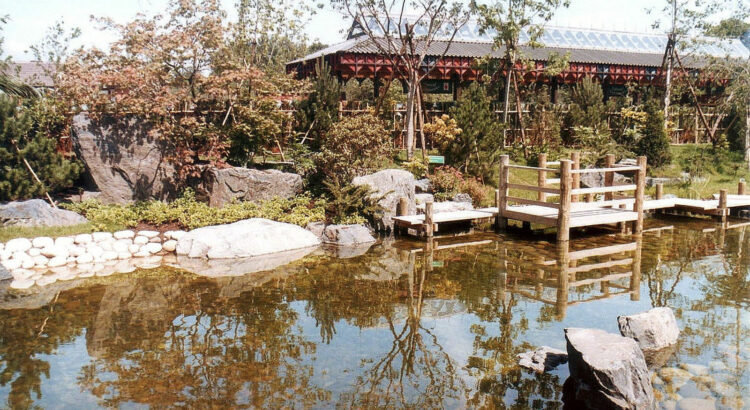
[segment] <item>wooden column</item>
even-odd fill
[[[608,187],[613,186],[614,182],[614,172],[608,172],[610,171],[604,173],[604,186]],[[615,164],[615,156],[612,154],[606,154],[606,161],[605,168],[613,168]],[[614,193],[612,192],[605,193],[605,200],[612,200],[614,197]]]
[[[656,186],[655,200],[659,200],[663,199],[663,184],[661,183],[657,183]]]
[[[433,203],[434,202],[430,201],[425,203],[425,224],[424,229],[426,237],[432,237],[433,235],[434,222],[433,221]]]
[[[744,179],[740,179],[740,180],[738,183],[738,195],[746,195],[746,183]]]
[[[718,210],[720,219],[722,223],[726,222],[727,218],[727,190],[722,188],[719,192],[719,199]]]
[[[404,216],[408,215],[408,204],[409,206],[408,198],[404,197],[400,197],[399,200],[397,207],[397,216]]]
[[[509,165],[509,155],[502,155],[500,158],[500,162],[498,192],[499,190],[498,199],[498,211],[496,223],[498,229],[506,229],[508,221],[504,216],[504,212],[506,208],[507,204],[508,188],[507,188],[509,172],[507,165]]]
[[[570,160],[560,160],[560,191],[559,208],[557,224],[557,238],[558,242],[567,241],[569,240],[570,221],[571,201],[572,176],[571,171],[572,164]]]
[[[580,169],[580,152],[576,151],[571,153],[572,170],[576,170]],[[572,174],[572,189],[576,189],[580,188],[580,174]],[[579,202],[579,195],[572,195],[572,202]]]
[[[639,169],[636,173],[636,184],[635,197],[634,210],[638,215],[633,227],[633,234],[642,234],[644,221],[644,207],[645,185],[645,181],[647,165],[647,157],[643,156],[639,156],[637,159],[637,164]]]
[[[539,170],[538,173],[538,187],[543,188],[546,186],[546,181],[547,175],[546,171]],[[547,153],[540,153],[538,159],[538,168],[547,168]],[[547,200],[546,199],[547,194],[544,192],[538,192],[538,200],[543,202]]]
[[[557,252],[558,278],[555,308],[557,320],[561,320],[565,318],[568,303],[569,291],[570,267],[569,242],[565,241],[556,243]]]
[[[638,301],[640,297],[641,270],[642,258],[642,235],[638,234],[636,237],[636,248],[634,252],[633,261],[631,268],[632,275],[631,275],[629,288],[630,292],[630,299],[633,301]]]

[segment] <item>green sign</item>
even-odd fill
[[[444,156],[428,156],[429,162],[431,164],[445,164],[445,160]]]
[[[444,267],[444,262],[442,261],[433,261],[432,264],[433,267]]]

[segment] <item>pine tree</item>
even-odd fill
[[[307,136],[307,139],[311,141],[311,148],[315,150],[319,149],[321,141],[325,134],[338,119],[338,107],[341,94],[341,87],[337,79],[331,75],[330,67],[322,60],[319,60],[316,65],[316,75],[313,86],[313,90],[306,99],[300,102],[298,106],[297,115],[298,131]]]
[[[502,133],[500,124],[495,118],[484,86],[475,82],[463,91],[451,113],[461,131],[455,139],[448,144],[443,149],[447,162],[472,175],[484,178],[491,176],[502,150]]]
[[[56,151],[56,140],[39,131],[32,116],[26,107],[19,107],[14,100],[0,95],[0,201],[26,199],[41,195],[47,190],[53,192],[71,186],[82,170],[82,165],[66,159]],[[25,159],[42,181],[43,185],[36,182],[23,161]]]
[[[654,99],[650,99],[644,106],[644,111],[647,116],[642,132],[643,135],[637,143],[636,148],[636,154],[647,156],[649,166],[658,167],[671,163],[671,156],[668,136],[664,124],[664,115],[662,110],[658,101]]]
[[[575,137],[573,130],[576,127],[585,127],[589,128],[597,135],[609,135],[609,131],[607,123],[607,107],[604,101],[604,96],[602,88],[598,83],[587,77],[580,83],[574,87],[571,96],[571,106],[565,122],[566,127],[566,131],[565,135],[571,143]]]

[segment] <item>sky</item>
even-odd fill
[[[27,51],[29,47],[40,42],[49,26],[62,19],[68,27],[80,27],[82,34],[75,46],[95,46],[103,48],[114,38],[110,35],[101,32],[90,21],[89,16],[109,17],[120,23],[128,21],[138,13],[153,14],[164,10],[169,0],[0,0],[0,15],[8,15],[10,19],[1,34],[4,38],[3,51],[17,61],[31,60],[33,56]],[[572,0],[569,9],[560,9],[550,24],[558,26],[644,32],[652,32],[651,25],[656,17],[645,12],[647,8],[653,8],[655,4],[662,5],[665,0]],[[313,17],[307,27],[307,35],[311,40],[318,39],[325,44],[333,44],[344,40],[344,31],[350,23],[336,12],[326,8]],[[221,0],[222,5],[227,12],[230,19],[234,17],[233,9],[236,0]]]

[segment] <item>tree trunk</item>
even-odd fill
[[[528,149],[528,144],[526,138],[523,121],[522,107],[522,103],[519,90],[517,79],[517,75],[513,75],[513,81],[517,108],[516,106],[518,122],[521,136],[521,141],[525,160],[528,159],[529,154]]]
[[[746,112],[746,121],[745,132],[744,145],[745,151],[744,158],[748,164],[748,169],[750,169],[750,104],[747,105]]]
[[[673,60],[673,51],[668,45],[668,54],[666,64],[667,65],[666,72],[665,88],[664,107],[664,128],[668,129],[669,114],[669,110],[671,101],[671,83]]]
[[[417,74],[413,69],[409,75],[406,114],[406,120],[407,132],[405,144],[407,151],[407,158],[411,159],[413,155],[415,134],[414,118],[417,82]]]
[[[505,82],[505,86],[503,116],[503,122],[505,125],[503,132],[502,146],[505,148],[507,144],[507,134],[508,128],[507,124],[509,107],[509,102],[510,82],[512,70],[512,66],[509,64],[507,68],[507,72]]]

